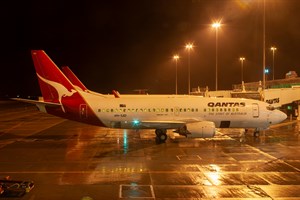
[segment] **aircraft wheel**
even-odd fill
[[[255,137],[259,137],[259,131],[255,131],[253,135]]]
[[[159,135],[159,140],[164,143],[167,139],[167,134],[165,133],[161,133],[163,134]]]
[[[161,142],[159,138],[160,137],[155,137],[155,140],[156,144],[160,144]]]
[[[156,136],[156,143],[163,143],[167,140],[167,136],[166,132],[168,132],[164,129],[157,129],[155,130]]]

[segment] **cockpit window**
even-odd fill
[[[268,108],[266,109],[272,111],[275,110],[274,106],[270,105],[269,105],[265,108]]]

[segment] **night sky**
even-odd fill
[[[147,89],[150,94],[175,93],[175,63],[172,57],[177,52],[180,57],[178,64],[178,90],[180,94],[187,93],[188,83],[188,53],[184,47],[186,43],[191,42],[196,46],[191,53],[191,87],[203,87],[208,86],[211,90],[215,90],[215,31],[210,24],[215,20],[221,19],[222,25],[218,33],[218,51],[219,89],[232,89],[232,84],[237,84],[241,82],[241,64],[238,57],[245,56],[244,69],[244,78],[246,82],[262,80],[262,39],[263,5],[262,0],[114,0],[83,1],[30,0],[26,1],[5,1],[1,6],[1,59],[0,96],[29,95],[40,95],[39,86],[31,58],[30,49],[43,49],[59,67],[68,65],[73,71],[89,89],[106,94],[115,89],[123,93],[132,93],[136,89]],[[275,78],[283,78],[288,71],[293,70],[300,74],[299,58],[300,38],[300,0],[266,0],[266,65],[272,67],[272,53],[269,48],[273,45],[277,47],[275,54]]]

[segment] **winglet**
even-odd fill
[[[115,97],[116,98],[120,98],[120,93],[118,91],[114,90],[112,90],[112,92]]]

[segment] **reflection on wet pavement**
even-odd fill
[[[0,117],[0,177],[8,175],[17,179],[29,179],[35,181],[37,187],[21,199],[170,199],[281,199],[296,199],[300,197],[300,143],[299,122],[292,123],[267,130],[259,137],[253,139],[251,131],[242,137],[239,129],[221,129],[215,139],[190,139],[182,138],[170,139],[164,144],[157,145],[154,139],[155,135],[152,130],[141,131],[108,129],[85,125],[54,117],[36,111],[31,107],[18,105],[15,109],[5,109],[6,114]]]

